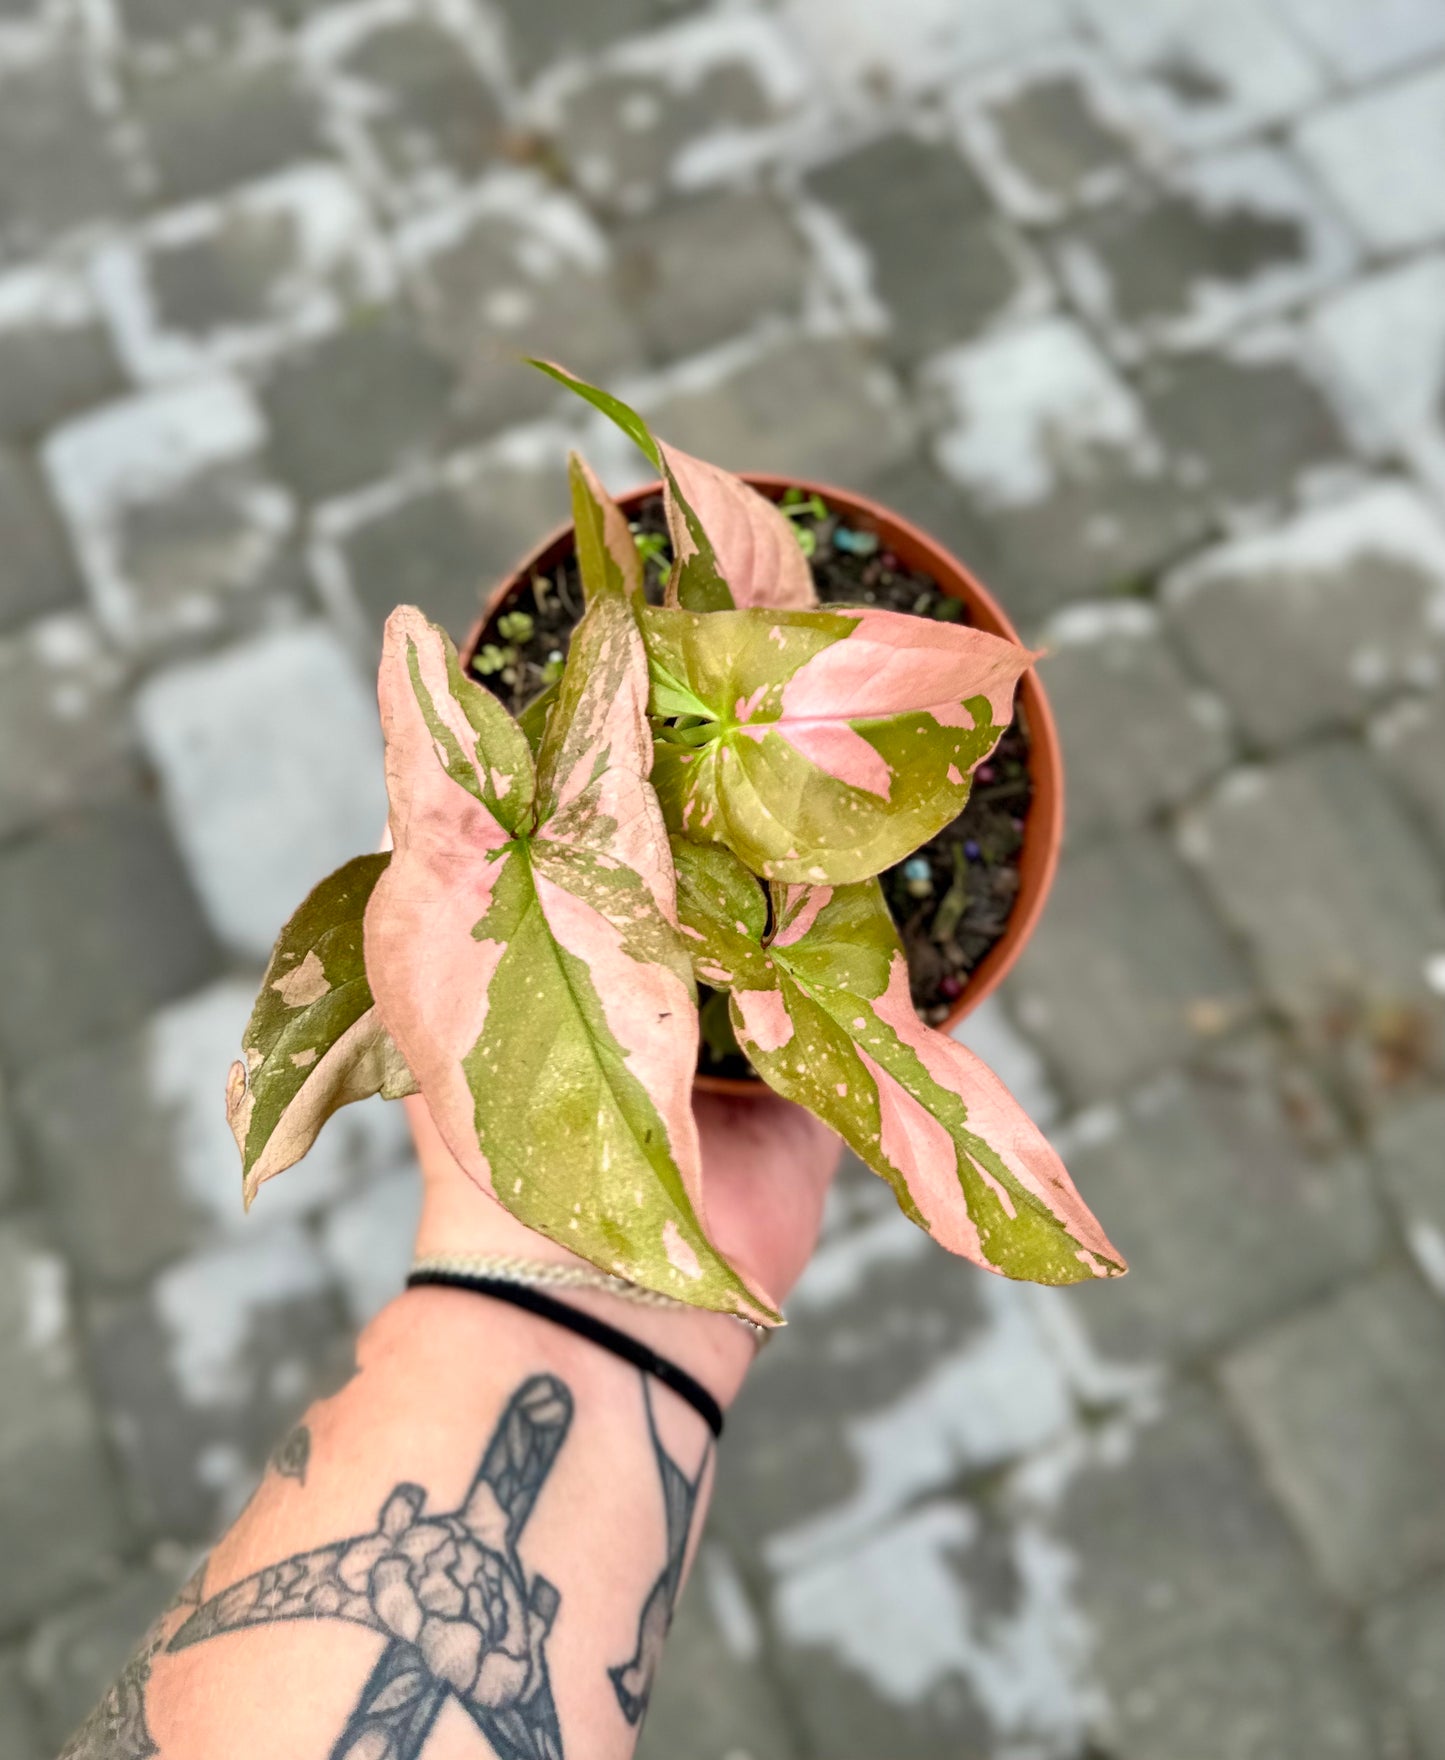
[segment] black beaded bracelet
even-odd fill
[[[723,1412],[717,1400],[689,1373],[628,1334],[529,1285],[473,1274],[440,1270],[418,1270],[407,1278],[407,1288],[432,1287],[459,1289],[509,1303],[572,1332],[656,1379],[695,1409],[716,1439],[723,1431]]]

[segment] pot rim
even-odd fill
[[[1064,783],[1062,754],[1054,717],[1034,666],[1019,683],[1019,703],[1029,727],[1032,794],[1019,861],[1020,888],[1003,934],[974,970],[938,1030],[949,1034],[1000,985],[1028,943],[1044,910],[1057,870],[1064,825]],[[788,488],[816,494],[834,511],[845,512],[850,523],[878,534],[881,543],[912,570],[930,576],[941,591],[968,604],[974,626],[1023,645],[1009,616],[973,572],[939,541],[896,512],[862,494],[801,476],[745,471],[742,479],[775,502]],[[569,521],[556,528],[517,564],[492,591],[460,650],[461,665],[467,670],[489,626],[513,590],[533,574],[555,566],[574,545],[574,525]],[[695,1084],[702,1091],[733,1095],[756,1094],[758,1081],[699,1074]],[[616,497],[625,514],[662,491],[661,481],[652,481]]]

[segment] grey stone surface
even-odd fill
[[[540,67],[559,58],[590,50],[691,10],[695,0],[595,0],[583,9],[562,0],[503,0],[500,9],[505,18],[512,62],[522,79],[530,78]]]
[[[1394,1270],[1345,1288],[1319,1307],[1305,1311],[1233,1353],[1224,1366],[1225,1385],[1274,1485],[1325,1579],[1341,1594],[1358,1602],[1399,1588],[1445,1561],[1445,1514],[1438,1492],[1445,1465],[1445,1310],[1409,1271]]]
[[[1357,1060],[1356,1077],[1370,1089],[1388,1087],[1411,1074],[1410,1046],[1423,1034],[1428,1040],[1439,1005],[1430,975],[1445,939],[1439,880],[1424,846],[1390,795],[1383,775],[1365,752],[1352,744],[1319,746],[1276,766],[1236,771],[1188,817],[1180,841],[1227,921],[1246,945],[1267,992],[1315,1046]]]
[[[81,595],[78,571],[65,533],[56,517],[43,480],[29,457],[24,453],[0,447],[0,543],[6,560],[0,583],[0,624],[6,626],[74,603]]]
[[[789,340],[766,349],[710,389],[682,390],[647,409],[648,419],[672,442],[737,470],[792,472],[847,486],[859,485],[906,457],[911,439],[909,419],[897,385],[856,342],[841,337],[815,340]]]
[[[9,1222],[0,1227],[0,1293],[5,1322],[0,1331],[0,1378],[8,1417],[0,1433],[0,1539],[7,1565],[0,1587],[0,1627],[8,1629],[37,1616],[102,1581],[113,1567],[115,1553],[128,1539],[95,1409],[75,1351],[65,1265],[29,1226]]]
[[[806,261],[798,235],[778,203],[766,195],[726,192],[631,222],[616,236],[618,283],[625,306],[635,315],[651,353],[659,362],[695,353],[734,337],[762,319],[795,316],[803,295]]]
[[[964,490],[988,533],[996,560],[995,582],[1015,618],[1031,631],[1060,602],[1092,592],[1132,589],[1200,538],[1208,518],[1201,494],[1183,483],[1134,392],[1078,324],[1055,316],[935,357],[926,376],[938,426],[934,449],[940,468]]]
[[[159,71],[139,79],[134,96],[135,112],[157,188],[167,201],[181,201],[213,194],[324,152],[325,144],[313,109],[284,61],[235,59]]]
[[[1155,832],[1133,832],[1071,856],[1063,863],[1050,909],[1016,969],[1012,992],[1018,1017],[1080,1100],[1119,1090],[1193,1052],[1250,1014],[1254,1006],[1250,984],[1237,958],[1186,871]]]
[[[418,339],[410,327],[384,320],[350,327],[277,364],[262,393],[276,471],[306,501],[326,498],[394,473],[445,435],[454,381],[449,365]]]
[[[1445,1127],[1445,1098],[1433,1095],[1390,1110],[1376,1125],[1371,1144],[1372,1156],[1421,1272],[1445,1295],[1445,1183],[1440,1176],[1440,1133]]]
[[[8,1084],[0,1084],[0,1207],[8,1207],[15,1201],[21,1182],[21,1170],[13,1102]]]
[[[1164,587],[1165,616],[1199,671],[1208,679],[1256,745],[1275,746],[1321,730],[1360,721],[1369,709],[1409,685],[1430,684],[1440,677],[1445,639],[1438,608],[1445,590],[1445,527],[1421,497],[1400,485],[1382,484],[1259,534],[1205,552],[1176,570]]]
[[[1226,330],[1330,285],[1354,267],[1354,243],[1286,158],[1262,147],[1249,147],[1194,162],[1165,181],[1139,184],[1116,202],[1077,221],[1060,245],[1060,268],[1078,303],[1107,330],[1117,350],[1131,357],[1158,346],[1187,347],[1217,340]]]
[[[42,1724],[50,1744],[62,1744],[91,1710],[133,1653],[139,1637],[170,1603],[180,1585],[174,1573],[147,1567],[127,1574],[114,1584],[42,1622],[28,1648],[25,1671],[42,1709]]]
[[[96,624],[81,613],[62,613],[27,625],[0,641],[0,836],[27,828],[51,814],[135,790],[140,776],[136,745],[122,691],[122,672]]]
[[[308,1238],[291,1224],[248,1231],[246,1241],[178,1262],[158,1277],[148,1294],[94,1304],[89,1317],[90,1347],[97,1385],[109,1412],[124,1463],[130,1507],[142,1528],[189,1540],[202,1541],[237,1514],[275,1444],[311,1400],[345,1378],[351,1353],[324,1266]]]
[[[1096,1343],[1113,1357],[1194,1358],[1251,1333],[1371,1265],[1385,1247],[1385,1230],[1366,1166],[1356,1154],[1313,1149],[1307,1135],[1331,1124],[1322,1093],[1294,1079],[1276,1046],[1253,1039],[1220,1048],[1191,1076],[1165,1076],[1123,1105],[1089,1114],[1077,1129],[1077,1148],[1066,1129],[1061,1139],[1069,1169],[1131,1264],[1123,1283],[1072,1291]]]
[[[1445,1579],[1437,1577],[1378,1606],[1370,1616],[1365,1629],[1369,1650],[1381,1672],[1394,1689],[1406,1713],[1422,1760],[1440,1760],[1445,1753],[1445,1679],[1438,1662],[1445,1649]]]
[[[120,802],[60,821],[45,834],[0,852],[0,1054],[14,1066],[27,1065],[137,1020],[150,1008],[185,992],[212,976],[217,951],[158,810],[150,802]]]
[[[352,857],[375,847],[386,821],[380,736],[371,695],[336,635],[320,621],[297,626],[151,676],[136,699],[145,744],[158,771],[173,831],[216,932],[228,945],[259,960],[268,954],[278,929],[318,880]]]
[[[47,1760],[48,1749],[42,1738],[39,1721],[24,1681],[21,1661],[19,1656],[0,1656],[0,1748],[10,1760]]]
[[[20,57],[0,72],[0,264],[17,260],[76,228],[125,210],[127,196],[119,164],[109,137],[108,119],[100,112],[80,60],[60,48],[46,53]]]
[[[1250,1460],[1213,1400],[1201,1392],[1179,1392],[1159,1420],[1125,1442],[1118,1458],[1078,1474],[1059,1505],[1058,1532],[1075,1559],[1078,1602],[1089,1629],[1109,1709],[1099,1732],[1100,1751],[1128,1760],[1191,1760],[1200,1755],[1364,1759],[1381,1754],[1381,1730],[1364,1667],[1261,1484]]]
[[[1075,606],[1051,619],[1042,635],[1051,652],[1042,675],[1058,724],[1070,781],[1066,831],[1070,843],[1137,825],[1162,808],[1185,799],[1226,766],[1233,748],[1227,717],[1217,697],[1193,684],[1165,642],[1153,607],[1133,598]]]
[[[120,373],[84,282],[78,276],[43,266],[30,266],[0,278],[0,438],[28,439],[86,405],[106,399],[121,389]]]
[[[1022,248],[993,217],[976,175],[953,147],[900,132],[886,136],[814,172],[806,182],[809,193],[833,213],[867,254],[869,287],[890,317],[889,340],[893,352],[906,362],[974,336],[1020,298],[1025,283]],[[927,258],[930,274],[918,274],[918,263]]]
[[[1427,697],[1406,699],[1377,718],[1370,728],[1370,743],[1386,773],[1399,790],[1435,847],[1445,853],[1445,695],[1438,691]]]
[[[1445,47],[1445,22],[1428,0],[1337,0],[1326,9],[1311,5],[1308,0],[1277,0],[1277,8],[1292,29],[1344,80],[1358,82],[1406,66]]]

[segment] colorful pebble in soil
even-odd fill
[[[964,841],[963,848],[965,856],[969,861],[975,861],[979,859],[981,854],[981,849],[977,840],[970,838]]]
[[[934,891],[931,864],[925,856],[914,856],[903,863],[903,876],[908,893],[913,897],[924,898],[931,896]]]
[[[939,994],[949,1001],[954,1001],[963,993],[964,987],[963,979],[952,973],[947,973],[939,980],[938,987]]]
[[[841,552],[861,557],[872,556],[878,549],[879,541],[876,534],[865,531],[858,531],[839,525],[833,532],[832,541],[834,548]]]

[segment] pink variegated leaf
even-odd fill
[[[380,681],[395,852],[365,914],[366,965],[381,1014],[419,1083],[443,1137],[466,1172],[519,1219],[608,1271],[700,1305],[776,1319],[772,1306],[711,1247],[704,1215],[699,1147],[690,1105],[697,1037],[695,994],[676,919],[672,865],[658,804],[650,788],[645,655],[625,594],[595,596],[577,630],[535,763],[521,733],[496,701],[456,670],[448,639],[408,607],[389,620]],[[489,795],[502,750],[524,773]],[[526,820],[513,821],[503,810],[520,798],[529,802]]]
[[[747,871],[728,854],[676,846],[682,924],[692,934],[696,967],[729,988],[733,1028],[746,1055],[770,1086],[829,1123],[867,1164],[891,1183],[905,1213],[947,1248],[1003,1275],[1053,1285],[1118,1274],[1125,1264],[1077,1192],[1056,1153],[997,1077],[973,1053],[918,1021],[910,1000],[906,960],[876,880],[838,887],[774,887],[774,932],[765,946],[735,909]]]
[[[902,860],[958,815],[967,801],[973,769],[990,754],[1011,719],[1015,685],[1037,656],[1015,643],[973,628],[878,610],[692,613],[649,606],[640,613],[652,673],[654,714],[687,717],[659,727],[653,777],[671,830],[694,841],[723,843],[767,879],[804,883],[857,881]]]
[[[569,476],[579,570],[585,595],[588,601],[601,594],[615,593],[630,601],[642,593],[642,573],[639,555],[625,516],[581,456],[573,452],[569,459]]]
[[[630,437],[662,476],[674,561],[667,602],[700,612],[751,606],[804,609],[818,603],[812,573],[792,524],[775,505],[737,477],[655,438],[637,412],[610,394],[586,383],[555,363],[535,359],[531,363],[593,405]]]

